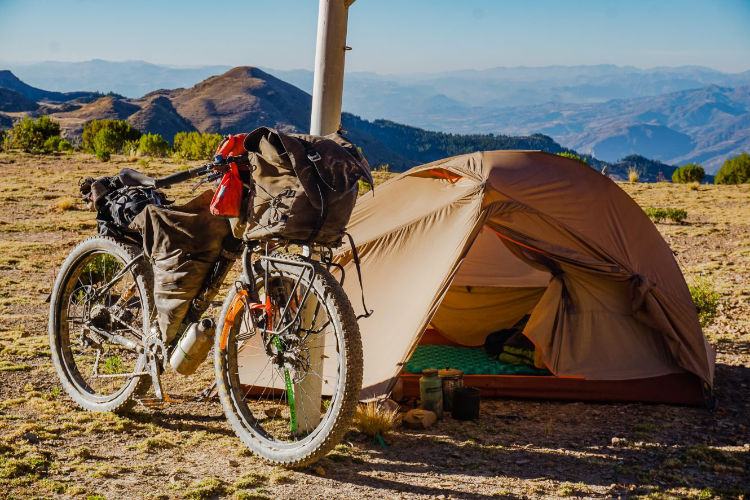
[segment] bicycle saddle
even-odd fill
[[[155,187],[155,179],[132,169],[127,168],[123,168],[120,172],[118,176],[121,181],[125,186],[138,187],[147,187],[151,188]]]

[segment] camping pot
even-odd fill
[[[170,358],[170,364],[173,370],[182,375],[189,375],[195,372],[198,367],[205,359],[213,343],[213,339],[215,331],[215,325],[213,320],[209,318],[204,318],[199,322],[193,323],[188,327],[175,348]]]
[[[437,369],[426,369],[422,371],[422,376],[419,381],[421,402],[422,409],[434,412],[438,418],[442,418],[443,412],[443,402],[442,383]]]
[[[447,369],[438,370],[438,374],[442,381],[443,403],[444,410],[448,411],[452,411],[453,405],[453,394],[456,388],[463,387],[463,374],[462,370],[446,368]]]
[[[454,390],[453,395],[453,403],[452,418],[459,420],[472,420],[479,418],[480,402],[480,393],[479,389],[471,387],[459,387]]]

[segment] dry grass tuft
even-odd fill
[[[638,182],[640,178],[640,174],[637,168],[633,166],[632,166],[628,168],[628,179],[630,183],[636,183]]]
[[[379,434],[384,436],[394,428],[397,422],[398,411],[382,408],[378,408],[375,403],[371,402],[358,406],[354,421],[355,426],[360,433],[373,437]]]
[[[76,202],[73,198],[63,197],[65,198],[59,198],[56,203],[56,207],[58,211],[62,212],[71,210],[75,210]]]

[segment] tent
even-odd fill
[[[382,185],[359,199],[348,228],[359,251],[366,301],[375,314],[360,320],[364,349],[363,399],[389,394],[400,378],[413,392],[418,375],[401,375],[402,369],[431,323],[447,343],[481,347],[487,334],[512,325],[526,314],[531,314],[524,332],[540,353],[552,376],[467,376],[464,383],[479,386],[487,394],[534,397],[701,403],[712,388],[715,354],[703,336],[690,293],[670,248],[641,208],[609,178],[575,160],[537,151],[494,151],[458,156],[416,167]],[[338,256],[346,269],[345,289],[359,314],[359,289],[350,250]]]

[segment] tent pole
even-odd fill
[[[310,133],[316,135],[325,135],[336,132],[340,126],[346,46],[346,37],[348,17],[348,8],[355,0],[319,0],[319,7],[312,105]]]

